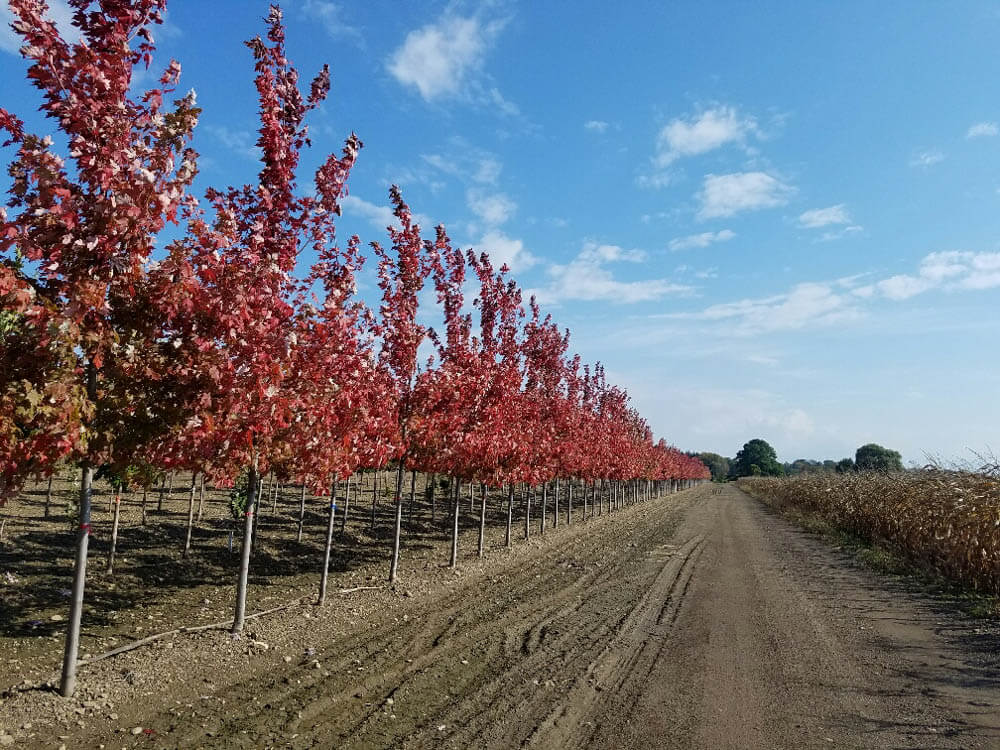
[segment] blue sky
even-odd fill
[[[734,454],[747,439],[763,436],[782,458],[841,458],[871,440],[898,449],[907,462],[923,463],[926,454],[962,458],[997,445],[1000,317],[1000,93],[995,82],[1000,6],[988,2],[664,3],[544,2],[422,3],[300,0],[285,4],[289,54],[306,80],[326,61],[334,74],[331,96],[312,122],[313,150],[303,176],[354,129],[366,144],[352,176],[340,232],[384,241],[388,185],[397,182],[428,230],[442,221],[457,244],[487,251],[512,265],[516,276],[573,335],[572,345],[587,361],[604,361],[612,380],[627,388],[655,431],[683,449]],[[183,64],[182,90],[193,87],[204,110],[195,145],[202,155],[199,189],[249,181],[254,176],[255,100],[249,51],[240,42],[261,32],[266,3],[173,1],[158,36],[160,66],[172,55]],[[0,32],[0,78],[4,106],[26,117],[40,101],[25,82],[16,39]],[[40,133],[52,127],[28,118]]]

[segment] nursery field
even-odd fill
[[[337,547],[329,599],[315,607],[318,517],[308,519],[302,547],[294,542],[295,523],[261,521],[261,546],[251,571],[251,612],[302,602],[251,621],[238,641],[223,629],[178,633],[81,669],[76,697],[63,699],[44,683],[57,680],[61,641],[59,581],[69,579],[69,559],[44,561],[45,523],[8,527],[1,567],[34,582],[44,579],[53,601],[31,600],[6,583],[0,672],[4,677],[0,728],[19,747],[519,747],[997,747],[1000,739],[1000,632],[993,621],[963,619],[946,603],[855,567],[846,554],[803,532],[734,487],[707,484],[558,527],[504,549],[502,524],[489,525],[486,556],[476,558],[477,523],[465,507],[459,568],[448,570],[448,534],[431,527],[428,508],[418,505],[396,588],[383,586],[385,541],[370,535],[360,514]],[[180,557],[187,506],[187,489],[165,505],[163,521],[152,511],[146,532],[123,528],[120,567],[112,582],[95,572],[84,620],[84,656],[154,633],[231,617],[232,568],[223,531],[201,531],[189,560]],[[297,514],[297,493],[291,493],[276,516]]]

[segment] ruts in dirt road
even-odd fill
[[[177,687],[166,693],[173,700],[117,709],[137,725],[160,728],[154,737],[88,735],[83,745],[246,748],[514,748],[1000,748],[1000,637],[996,627],[949,613],[947,604],[861,569],[823,540],[808,535],[734,487],[704,486],[555,531],[510,553],[494,548],[484,564],[415,598],[391,595],[352,631],[316,642],[316,668],[269,654],[226,678],[211,675],[212,710],[198,711],[196,704],[208,681],[192,660],[189,695]],[[187,703],[196,710],[180,712],[164,707]],[[298,633],[287,632],[285,645],[293,647]]]

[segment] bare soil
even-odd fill
[[[320,609],[308,602],[316,580],[315,536],[296,559],[284,542],[265,545],[257,570],[271,559],[287,567],[257,580],[252,599],[257,610],[302,598],[303,604],[253,621],[241,640],[221,630],[178,635],[81,669],[79,694],[72,700],[61,699],[43,685],[56,677],[61,641],[58,621],[50,634],[16,630],[30,604],[20,593],[0,642],[0,741],[22,747],[290,748],[327,747],[852,748],[1000,748],[1000,630],[995,622],[959,616],[949,602],[856,566],[847,554],[801,530],[733,487],[703,486],[554,530],[503,550],[498,507],[492,508],[487,557],[475,559],[470,515],[458,571],[446,569],[446,541],[432,530],[410,534],[400,587],[337,592],[382,581],[386,543],[359,535],[355,559],[342,547],[330,600]],[[128,597],[98,603],[84,624],[91,653],[151,632],[230,616],[232,564],[204,541],[187,577],[174,584],[178,562],[172,557],[161,561],[162,586],[94,582],[99,594],[108,595],[107,585],[124,585]]]

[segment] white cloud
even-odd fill
[[[584,123],[584,129],[594,132],[601,133],[605,133],[610,126],[609,122],[597,120],[590,120]]]
[[[302,8],[304,13],[321,24],[327,33],[335,39],[348,39],[362,44],[363,38],[360,29],[350,24],[345,20],[343,8],[338,3],[321,0],[306,0]]]
[[[484,24],[479,18],[454,16],[446,14],[440,21],[410,32],[401,46],[391,55],[387,65],[389,72],[403,85],[415,87],[426,101],[459,94],[470,75],[481,67],[486,53],[504,24],[497,22]]]
[[[910,166],[917,167],[929,167],[942,161],[946,158],[940,150],[926,150],[918,153],[911,159]]]
[[[355,216],[366,220],[375,228],[383,230],[390,226],[400,227],[398,221],[391,208],[388,204],[374,204],[355,195],[345,195],[340,201],[343,214],[347,217]],[[412,213],[413,222],[424,228],[431,226],[431,221],[427,216],[417,213]]]
[[[875,288],[889,299],[898,301],[907,299],[928,290],[933,287],[934,283],[927,279],[906,275],[896,275],[876,283]]]
[[[509,220],[516,211],[517,204],[504,193],[485,193],[478,189],[473,188],[468,191],[466,197],[467,205],[480,220],[488,226],[498,226]]]
[[[850,224],[852,221],[844,203],[820,209],[814,209],[806,211],[799,216],[799,226],[806,228],[819,228],[831,225],[837,225]]]
[[[638,281],[617,281],[605,265],[617,262],[641,262],[647,256],[640,250],[626,250],[618,246],[587,242],[577,256],[567,264],[553,264],[548,269],[550,283],[544,288],[528,291],[535,294],[540,303],[554,303],[566,300],[578,300],[591,301],[604,300],[622,304],[656,300],[670,294],[685,294],[691,292],[691,287],[673,283],[666,279],[646,279]]]
[[[434,153],[420,155],[423,161],[437,170],[466,182],[494,185],[498,181],[503,165],[495,155],[487,151],[474,147],[463,138],[454,138],[449,141],[448,153]]]
[[[714,243],[727,241],[735,237],[736,233],[728,229],[724,229],[717,232],[706,232],[672,239],[668,244],[670,251],[677,251],[692,248],[704,248]]]
[[[742,143],[748,134],[757,132],[756,121],[751,117],[740,115],[734,107],[722,106],[708,109],[693,117],[674,119],[661,129],[657,141],[654,162],[657,167],[665,167],[681,157],[703,154],[729,143]]]
[[[709,174],[705,176],[702,190],[698,195],[702,205],[697,214],[700,219],[705,219],[731,216],[739,212],[756,210],[784,205],[794,192],[794,188],[763,172],[758,171],[720,175]]]
[[[48,0],[49,9],[46,17],[55,23],[57,29],[63,38],[72,43],[79,41],[80,37],[80,32],[72,23],[73,12],[65,0]],[[16,19],[5,0],[0,0],[0,50],[16,55],[20,55],[20,48],[23,44],[23,40],[9,25]]]
[[[966,138],[969,139],[980,137],[992,137],[1000,134],[1000,126],[995,122],[981,122],[970,126],[966,134]]]
[[[795,330],[811,325],[827,325],[860,317],[860,312],[849,297],[835,291],[831,283],[805,282],[795,285],[789,292],[764,298],[750,299],[713,305],[698,313],[682,313],[672,314],[667,317],[718,322],[726,322],[728,330],[739,335],[750,335],[783,330]]]
[[[522,240],[509,237],[502,232],[494,229],[486,232],[481,239],[479,245],[475,250],[486,252],[490,257],[494,267],[498,269],[505,264],[514,272],[524,270],[531,267],[537,263],[538,259],[525,248]]]
[[[979,290],[1000,287],[1000,252],[943,251],[931,253],[924,257],[916,275],[897,275],[877,283],[876,288],[886,297],[893,300],[902,300],[935,288],[942,288],[949,291],[962,290]]]

